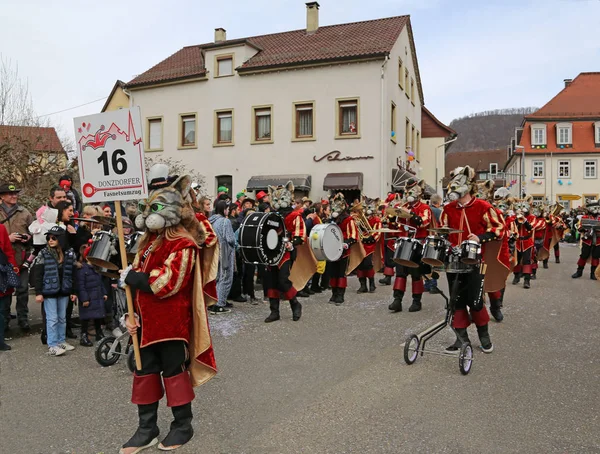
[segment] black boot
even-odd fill
[[[559,256],[555,256],[555,263],[559,264],[560,262],[560,258]]]
[[[548,263],[548,259],[545,259],[543,262],[543,267],[544,269],[548,269],[549,268]]]
[[[88,347],[92,347],[93,345],[93,343],[89,340],[87,332],[82,332],[81,334],[80,341],[80,345],[83,346]]]
[[[295,298],[294,298],[290,300],[290,304],[292,312],[293,317],[293,321],[297,321],[300,320],[302,313],[302,306],[300,302]]]
[[[514,278],[512,282],[513,285],[515,285],[519,284],[521,277],[521,273],[514,273]]]
[[[394,313],[403,311],[402,310],[402,301],[404,294],[404,292],[400,290],[394,290],[393,293],[394,299],[392,303],[388,306],[388,309]]]
[[[524,283],[523,288],[528,289],[530,289],[531,286],[530,281],[531,278],[529,274],[525,274],[524,277]]]
[[[421,303],[422,295],[420,294],[416,295],[413,295],[413,300],[411,305],[408,310],[410,312],[417,312],[421,310],[423,305]]]
[[[584,267],[580,267],[578,266],[577,270],[571,277],[575,279],[581,277],[583,274]]]
[[[488,325],[487,324],[483,326],[477,326],[477,330],[478,334],[481,344],[481,348],[484,353],[491,353],[493,350],[493,345],[491,341],[488,329]]]
[[[123,445],[123,448],[133,447],[142,448],[153,446],[158,443],[159,429],[157,425],[157,413],[159,402],[155,402],[155,403],[143,405],[138,405],[139,425],[136,431],[129,441]]]
[[[502,304],[501,300],[490,300],[490,312],[494,318],[497,322],[501,322],[502,321],[504,317],[501,311]]]
[[[597,280],[596,276],[595,275],[595,271],[596,273],[597,266],[592,266],[591,268],[590,279],[593,280]]]
[[[41,332],[40,338],[41,342],[43,345],[47,345],[47,333],[45,329]]]
[[[315,293],[322,293],[322,290],[318,283],[318,280],[313,278],[310,289]]]
[[[357,291],[358,294],[365,293],[367,293],[368,292],[367,283],[366,284],[367,280],[365,277],[360,277],[359,280],[360,284],[360,288]]]
[[[374,293],[376,289],[375,280],[375,278],[374,277],[370,277],[369,280],[369,293]]]
[[[191,423],[193,418],[191,402],[187,404],[171,408],[174,419],[171,423],[169,432],[159,446],[159,450],[170,450],[166,448],[174,449],[185,444],[190,441],[194,433],[193,428]]]
[[[330,299],[329,298],[329,303],[336,303],[338,296],[337,298],[338,292],[338,288],[336,287],[332,287],[331,290],[332,293]]]
[[[101,328],[96,328],[96,333],[95,338],[97,342],[101,341],[105,336]]]
[[[468,336],[467,328],[455,328],[454,330],[457,336],[456,340],[453,344],[446,348],[446,351],[452,352],[454,351],[458,351],[464,343],[470,343],[470,340]]]
[[[338,294],[337,298],[335,302],[335,305],[338,306],[344,303],[345,300],[344,299],[346,288],[338,288]]]
[[[379,280],[379,283],[383,285],[391,285],[391,276],[384,276],[383,278]]]
[[[269,298],[270,309],[271,311],[270,315],[265,319],[265,323],[269,323],[280,319],[280,315],[279,310],[280,303],[279,299],[271,298]]]
[[[534,268],[532,271],[531,276],[530,274],[530,278],[531,280],[535,280],[537,279],[536,275],[537,269]]]

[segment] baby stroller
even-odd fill
[[[111,335],[103,338],[97,345],[95,353],[95,357],[98,363],[103,367],[107,367],[116,364],[122,355],[127,357],[127,366],[133,373],[136,368],[134,352],[131,338],[124,324],[124,316],[127,312],[127,304],[125,290],[120,288],[112,288],[113,294],[115,310],[115,320],[119,320],[119,326],[112,331]]]

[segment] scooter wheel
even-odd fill
[[[459,368],[462,375],[467,375],[470,371],[472,366],[473,356],[473,351],[472,347],[470,343],[464,343],[461,347],[459,354]]]
[[[95,355],[96,360],[101,366],[106,367],[113,365],[120,359],[121,346],[119,342],[115,347],[115,352],[113,353],[110,352],[112,346],[116,339],[113,335],[102,339],[98,344],[96,348]]]
[[[409,365],[413,364],[416,360],[418,356],[418,351],[420,343],[418,336],[414,335],[410,335],[407,339],[405,343],[404,350],[404,358],[405,362]]]

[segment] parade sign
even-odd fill
[[[139,108],[112,111],[83,117],[79,117],[74,119],[78,163],[82,187],[83,203],[95,203],[105,201],[118,201],[136,199],[145,199],[148,195],[145,171],[142,137],[141,117]]]

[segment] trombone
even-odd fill
[[[364,213],[362,203],[358,203],[351,208],[351,213],[357,226],[358,232],[361,240],[365,239],[373,236],[375,232],[371,227]]]

